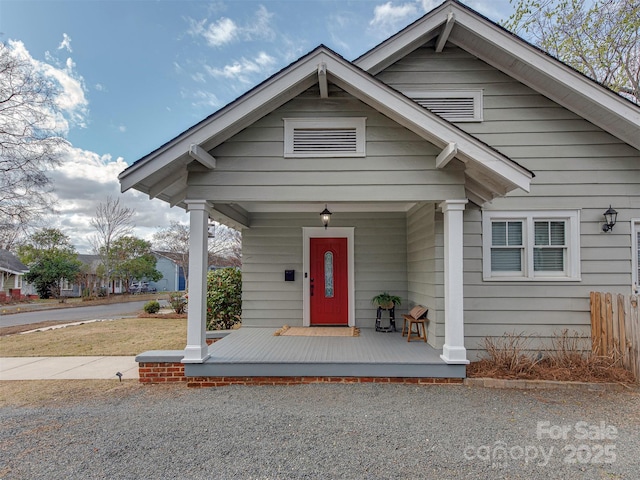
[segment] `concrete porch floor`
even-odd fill
[[[448,365],[440,357],[440,351],[433,348],[421,340],[408,341],[400,332],[388,333],[377,332],[373,329],[360,329],[360,337],[302,337],[274,336],[275,328],[244,327],[229,334],[209,347],[210,358],[203,364],[185,364],[185,376],[220,377],[306,376],[438,378],[463,378],[467,375],[465,365]]]

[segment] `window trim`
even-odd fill
[[[499,211],[483,210],[482,215],[483,281],[581,281],[580,262],[580,210],[505,211]],[[492,224],[493,220],[504,221],[523,221],[522,231],[524,251],[523,267],[521,272],[495,272],[491,271]],[[535,244],[534,221],[558,221],[560,220],[566,221],[565,241],[566,249],[566,263],[564,271],[555,273],[549,272],[535,273],[534,268],[534,256]]]
[[[473,118],[463,118],[449,119],[444,116],[441,117],[453,123],[472,122],[483,122],[483,89],[436,89],[434,90],[406,90],[403,93],[415,101],[420,99],[457,98],[465,98],[469,97],[473,98],[474,110]]]
[[[284,158],[339,157],[362,157],[366,156],[366,117],[324,117],[302,118],[299,117],[295,118],[283,118],[284,124]],[[341,128],[355,128],[356,132],[356,151],[327,151],[308,152],[302,153],[294,151],[294,130],[298,128],[316,129],[325,129],[330,127]]]
[[[640,250],[640,243],[638,236],[640,233],[640,218],[631,218],[632,248],[632,293],[636,294],[640,293],[640,284],[639,271],[640,267],[638,258]]]

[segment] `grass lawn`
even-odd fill
[[[150,350],[182,350],[186,344],[186,331],[187,319],[128,318],[118,320],[97,322],[61,328],[49,331],[10,335],[0,337],[0,356],[11,357],[48,356],[131,356]]]

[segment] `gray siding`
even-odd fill
[[[302,227],[317,227],[320,223],[318,214],[312,213],[264,213],[252,215],[251,228],[243,230],[243,326],[263,326],[302,325],[303,311],[302,289],[303,263]],[[371,303],[371,297],[385,290],[407,299],[407,255],[406,218],[404,213],[368,213],[364,214],[334,213],[330,225],[337,227],[354,227],[355,291],[356,326],[366,328],[373,328],[375,321],[375,309]],[[284,270],[296,270],[295,282],[284,282]],[[405,310],[404,305],[396,314],[397,319]]]
[[[211,151],[218,163],[214,171],[192,171],[188,180],[188,198],[209,198],[214,202],[224,203],[250,201],[260,202],[272,200],[281,201],[371,201],[436,201],[445,198],[459,198],[464,195],[464,177],[461,167],[444,170],[435,168],[435,158],[441,151],[403,127],[340,90],[332,90],[329,100],[321,100],[316,91],[311,90],[274,111]],[[284,158],[284,118],[317,116],[366,117],[366,158]]]
[[[464,260],[465,276],[465,325],[466,345],[473,355],[485,336],[499,336],[506,332],[534,334],[547,338],[565,328],[589,334],[589,292],[595,290],[630,293],[631,277],[631,218],[640,218],[640,152],[469,54],[457,48],[447,48],[439,55],[430,48],[420,48],[379,74],[378,78],[401,91],[413,88],[482,88],[484,93],[484,121],[480,123],[459,123],[459,127],[487,143],[535,173],[530,193],[516,191],[486,207],[495,210],[578,209],[581,215],[580,235],[581,282],[484,282],[482,276],[482,234],[480,209],[470,205],[465,214]],[[610,204],[619,212],[617,225],[611,233],[602,233],[603,213]]]
[[[435,222],[435,204],[430,203],[415,206],[407,214],[407,267],[409,308],[417,304],[425,305],[429,308],[428,340],[431,345],[437,348],[441,348],[443,341],[443,332],[439,331],[438,324],[442,322],[442,306],[438,299],[438,281],[442,282],[442,273],[436,271],[437,244]]]

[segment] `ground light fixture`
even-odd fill
[[[603,232],[608,232],[612,230],[616,222],[618,212],[614,209],[610,205],[608,209],[604,212],[605,222],[602,227]]]
[[[320,214],[321,220],[323,225],[326,230],[329,224],[332,213],[332,212],[328,210],[326,203],[324,209]]]

